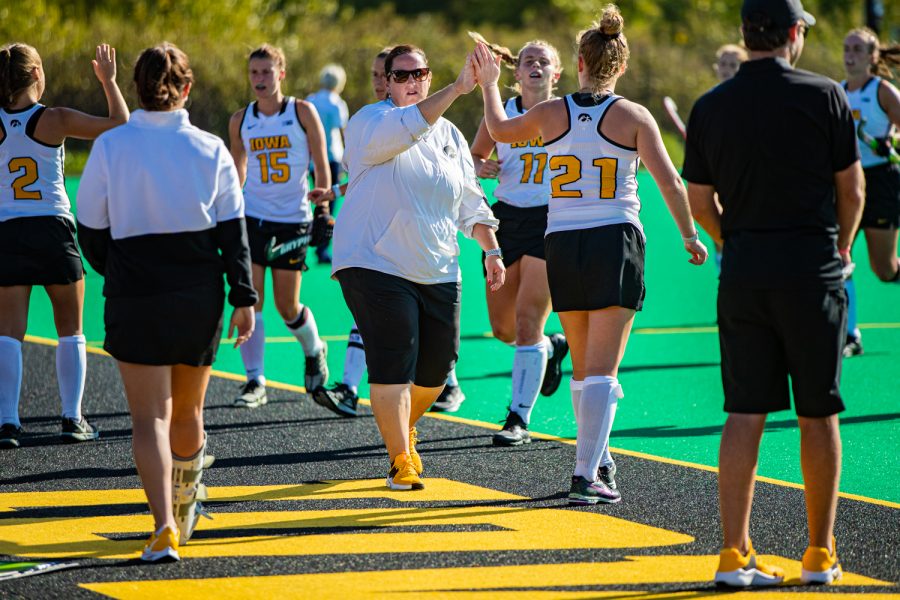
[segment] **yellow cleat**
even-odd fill
[[[842,570],[836,552],[836,539],[832,537],[832,550],[829,554],[828,548],[809,546],[805,552],[802,561],[801,581],[806,584],[829,584],[842,578]]]
[[[715,584],[733,587],[746,587],[771,586],[780,584],[784,578],[784,572],[781,568],[765,564],[758,559],[751,543],[748,542],[749,548],[746,555],[741,555],[739,550],[734,548],[725,548],[720,553],[719,566],[714,579]]]
[[[421,490],[425,487],[416,471],[413,461],[408,453],[404,453],[396,456],[393,461],[391,469],[386,480],[386,485],[393,490]]]
[[[176,561],[181,560],[178,551],[179,543],[178,545],[179,534],[177,530],[167,526],[165,526],[151,535],[142,552],[141,559],[147,562]]]

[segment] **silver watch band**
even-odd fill
[[[503,254],[501,248],[497,247],[499,248],[490,249],[485,251],[485,255],[488,256],[498,256],[502,261],[503,257]]]

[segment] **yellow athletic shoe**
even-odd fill
[[[178,551],[178,545],[179,534],[176,528],[174,531],[171,527],[165,526],[159,530],[152,534],[144,548],[141,557],[142,560],[147,562],[176,561],[181,560]]]
[[[827,548],[809,546],[805,552],[802,561],[801,581],[806,584],[829,584],[842,578],[842,570],[836,552],[836,539],[832,537],[832,550],[830,554]]]
[[[421,458],[415,447],[418,440],[417,435],[417,431],[415,427],[411,427],[409,431],[409,454],[416,472],[420,476],[422,476],[424,469]]]
[[[765,586],[779,585],[784,580],[784,571],[778,567],[767,565],[758,559],[751,543],[746,555],[741,555],[739,550],[734,548],[725,548],[720,552],[718,569],[715,575],[714,582],[719,585],[734,587]]]
[[[393,490],[419,490],[424,489],[424,485],[419,477],[417,473],[412,459],[408,453],[404,453],[396,456],[393,461],[391,469],[386,479],[386,485]]]

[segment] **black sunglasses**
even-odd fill
[[[415,81],[424,81],[430,73],[430,68],[426,67],[424,68],[419,68],[411,70],[391,70],[389,73],[390,77],[397,83],[405,83],[411,75]]]

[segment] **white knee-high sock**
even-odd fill
[[[579,409],[578,433],[575,474],[595,482],[604,449],[607,445],[615,416],[618,399],[624,396],[616,378],[603,376],[594,376],[585,378]]]
[[[18,411],[23,369],[22,362],[22,345],[20,341],[10,337],[0,336],[0,425],[9,423],[21,427]]]
[[[446,381],[446,385],[452,387],[458,387],[459,385],[456,374],[456,370],[455,366],[449,373]]]
[[[346,350],[343,374],[343,383],[349,387],[354,393],[358,393],[358,387],[361,381],[363,375],[367,368],[365,355],[364,342],[355,323],[354,323],[349,335],[348,345]]]
[[[62,416],[80,421],[82,416],[81,409],[86,376],[86,340],[84,335],[60,337],[56,352],[56,364],[58,384],[62,405]]]
[[[247,380],[251,381],[256,378],[261,384],[265,385],[264,368],[265,326],[262,312],[255,312],[255,328],[250,338],[243,344],[239,347],[247,376]]]
[[[542,342],[536,345],[516,347],[512,371],[512,398],[510,409],[518,414],[527,425],[530,421],[530,417],[540,390],[547,364],[547,345]]]
[[[303,348],[304,356],[316,356],[322,349],[323,344],[319,337],[317,326],[313,313],[307,306],[301,304],[297,318],[292,323],[285,322],[286,326],[297,339]]]
[[[584,382],[570,378],[570,388],[573,410],[577,426],[581,421],[580,412],[581,400]],[[576,435],[576,458],[579,453],[579,449],[583,444],[580,435]]]

